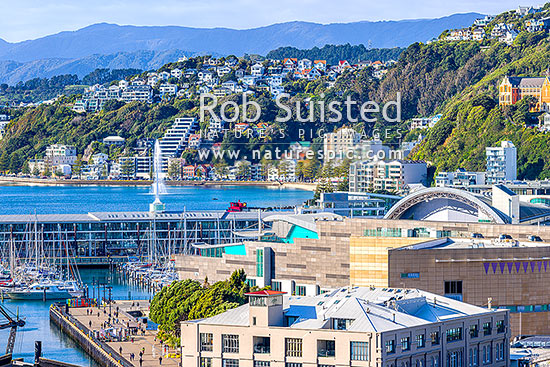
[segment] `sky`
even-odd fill
[[[538,3],[520,2],[516,0],[405,0],[347,0],[343,1],[327,0],[143,0],[0,0],[0,38],[10,42],[15,42],[37,38],[62,31],[76,30],[95,23],[105,22],[123,25],[172,25],[196,27],[227,27],[241,29],[263,26],[275,23],[298,20],[325,23],[411,19],[441,17],[455,13],[476,12],[484,14],[495,14],[524,5],[534,5]]]

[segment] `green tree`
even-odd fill
[[[25,161],[23,164],[22,169],[22,173],[26,175],[29,175],[30,174],[30,170],[29,166],[28,161]]]
[[[171,161],[168,167],[168,176],[172,179],[177,179],[181,178],[181,164],[179,161],[175,160]]]
[[[158,324],[159,332],[158,336],[173,346],[179,345],[181,332],[180,325],[181,321],[204,318],[213,316],[244,304],[247,300],[245,294],[251,290],[246,281],[246,275],[243,269],[233,272],[229,279],[209,285],[207,281],[203,284],[193,280],[175,281],[170,285],[161,289],[154,297],[151,303],[149,315],[152,321]]]
[[[121,165],[120,171],[123,178],[128,179],[132,176],[134,175],[135,168],[134,161],[131,159],[125,159]]]
[[[0,155],[0,172],[5,173],[9,170],[10,159],[8,154],[6,151],[2,151],[4,152]]]
[[[16,152],[15,152],[11,154],[9,167],[9,171],[12,173],[19,173],[21,169],[21,160],[19,154]]]

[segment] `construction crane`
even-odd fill
[[[0,314],[8,321],[5,323],[0,320],[0,330],[5,329],[11,328],[6,349],[6,355],[11,355],[13,352],[15,344],[16,333],[18,327],[23,327],[25,324],[25,320],[18,317],[18,315],[14,317],[11,316],[7,309],[0,305]]]

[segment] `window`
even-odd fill
[[[263,277],[264,275],[264,250],[262,249],[257,249],[256,256],[256,276],[259,277]]]
[[[485,364],[490,364],[492,360],[492,353],[491,349],[492,349],[490,345],[486,346],[488,347],[483,347],[483,353],[484,355],[483,360]]]
[[[285,362],[285,367],[302,367],[302,363],[287,362],[286,364]]]
[[[457,299],[457,300],[462,301],[462,296],[463,292],[462,289],[462,281],[446,281],[445,280],[444,285],[445,296],[450,298]]]
[[[490,335],[491,335],[492,328],[491,326],[491,322],[487,322],[483,324],[483,332],[485,336]]]
[[[317,343],[318,357],[334,357],[335,355],[335,341],[333,340],[318,340]]]
[[[462,328],[460,327],[456,328],[452,328],[447,330],[446,335],[447,342],[451,342],[455,341],[462,340]]]
[[[386,353],[390,354],[391,353],[395,353],[395,341],[393,340],[389,340],[385,342],[385,347]]]
[[[254,349],[254,353],[262,354],[266,354],[270,353],[270,337],[259,337],[255,336],[253,337]]]
[[[291,357],[302,357],[302,339],[296,338],[286,338],[285,341],[285,350],[286,356]]]
[[[246,279],[246,283],[247,283],[249,287],[255,287],[257,284],[256,279]]]
[[[433,331],[435,332],[431,332],[430,336],[431,340],[431,344],[434,345],[439,345],[440,341],[439,332],[437,331]]]
[[[222,362],[222,367],[239,367],[239,360],[237,359],[223,359]]]
[[[431,359],[430,367],[438,367],[439,357],[437,356],[432,356]]]
[[[479,332],[477,323],[476,325],[471,325],[469,330],[471,339],[472,338],[474,338],[478,337]]]
[[[206,357],[201,357],[200,360],[200,367],[212,367],[212,358]]]
[[[403,351],[411,350],[410,349],[410,338],[408,337],[405,337],[401,338],[401,347]]]
[[[498,356],[500,361],[504,360],[504,343],[500,343],[499,346],[500,344],[500,349],[498,351]]]
[[[496,323],[497,333],[501,333],[505,332],[505,329],[504,320],[498,320]]]
[[[238,335],[228,334],[222,334],[222,343],[223,347],[222,349],[224,353],[239,353],[239,337]]]
[[[305,296],[306,294],[306,287],[304,286],[296,286],[295,295],[298,296]]]
[[[368,342],[363,342],[353,341],[350,343],[351,355],[351,360],[362,361],[368,361],[369,359],[369,347]]]
[[[423,334],[418,334],[420,335],[416,335],[416,342],[417,348],[421,348],[425,347],[425,335]]]
[[[213,334],[211,333],[200,333],[200,350],[203,351],[212,351],[213,349]]]
[[[261,361],[255,360],[254,363],[254,367],[270,367],[270,361]]]
[[[469,349],[469,356],[468,367],[474,367],[478,366],[478,352],[477,347],[475,347]]]
[[[462,352],[458,351],[456,351],[447,354],[447,363],[449,367],[461,367],[462,365]]]
[[[282,287],[281,282],[279,281],[272,281],[271,284],[271,289],[275,291],[281,291]]]
[[[338,330],[347,330],[348,328],[354,320],[352,319],[333,319],[333,329]]]

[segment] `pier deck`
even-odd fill
[[[178,367],[180,364],[180,358],[168,358],[166,354],[175,354],[179,351],[172,349],[167,349],[165,354],[164,350],[156,336],[157,331],[146,330],[144,335],[140,332],[136,335],[132,335],[133,341],[115,342],[106,342],[117,354],[122,347],[122,353],[118,356],[112,356],[116,359],[124,359],[129,363],[137,367],[140,367],[140,351],[145,348],[142,367],[160,367],[159,358],[162,355],[162,366],[171,367]],[[81,308],[69,308],[70,315],[88,328],[88,331],[99,331],[109,319],[109,306],[106,307],[101,306],[97,307]],[[126,328],[127,324],[136,325],[136,319],[127,312],[139,310],[147,314],[149,303],[148,301],[116,301],[111,305],[112,315],[114,315],[118,305],[119,310],[118,319],[118,323],[115,322],[111,323],[111,327],[122,328]],[[135,359],[131,362],[130,357],[131,352],[135,354]],[[87,315],[87,310],[92,310],[92,315]]]

